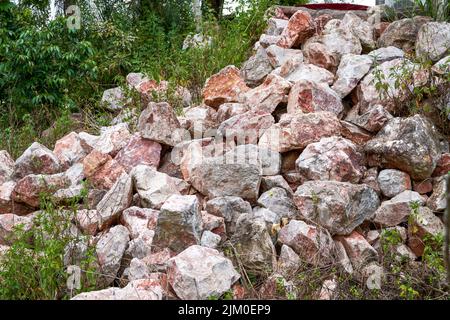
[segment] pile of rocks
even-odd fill
[[[0,255],[12,244],[14,225],[23,224],[27,229],[32,226],[42,193],[52,194],[55,201],[63,205],[82,195],[87,180],[91,188],[72,221],[78,232],[88,236],[96,251],[101,290],[78,295],[73,299],[205,299],[232,291],[236,299],[242,296],[239,270],[268,278],[262,289],[266,292],[276,277],[289,277],[303,264],[318,266],[338,265],[363,281],[374,275],[381,277],[380,252],[380,235],[382,228],[396,228],[404,237],[396,249],[399,257],[415,260],[423,254],[425,236],[443,233],[442,213],[446,208],[444,175],[450,170],[449,141],[441,137],[432,122],[422,115],[395,117],[398,111],[393,97],[401,99],[403,93],[387,76],[384,83],[392,95],[381,99],[374,82],[377,72],[387,73],[393,67],[410,63],[405,52],[414,48],[417,55],[426,56],[439,66],[449,59],[450,24],[433,22],[421,17],[379,24],[348,11],[340,20],[326,14],[313,18],[307,11],[298,10],[288,19],[270,18],[266,32],[255,46],[255,53],[240,69],[229,65],[207,80],[203,90],[203,104],[193,107],[189,92],[181,86],[174,91],[187,107],[179,116],[167,102],[153,102],[155,94],[168,92],[167,82],[158,83],[137,72],[127,76],[127,85],[140,93],[145,111],[129,110],[121,88],[106,90],[102,100],[108,108],[120,113],[113,126],[102,128],[99,135],[72,132],[58,141],[53,150],[35,142],[15,162],[6,151],[0,151]],[[236,257],[233,261],[223,253],[224,244],[232,248]],[[137,123],[137,131],[131,133],[126,118]],[[411,216],[411,204],[419,208]]]

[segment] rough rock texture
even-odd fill
[[[411,206],[415,203],[418,203],[420,205],[424,204],[424,201],[420,194],[416,192],[408,190],[406,190],[391,199],[387,201],[382,202],[381,206],[375,211],[372,221],[383,226],[396,226],[402,222],[406,221],[412,210]]]
[[[168,263],[167,277],[168,281],[179,298],[185,300],[192,300],[207,299],[211,297],[219,297],[224,293],[229,290],[234,283],[238,280],[240,276],[234,268],[231,260],[223,256],[216,250],[196,245],[193,245],[169,260]]]
[[[309,181],[300,186],[297,190],[294,196],[294,201],[302,215],[306,218],[314,221],[328,230],[333,234],[339,234],[344,235],[350,233],[366,219],[372,216],[379,206],[380,202],[378,196],[374,190],[366,185],[356,185],[344,182],[324,181]]]
[[[96,252],[101,275],[99,280],[103,286],[107,286],[113,283],[121,266],[121,261],[129,240],[129,231],[123,226],[119,225],[110,229],[108,232],[101,236],[96,246]]]
[[[282,175],[277,175],[275,176],[268,176],[262,177],[261,181],[260,192],[263,193],[273,188],[281,188],[285,190],[290,197],[292,197],[293,193],[292,189],[291,188],[287,182],[283,177]]]
[[[33,221],[32,220],[32,216],[20,216],[12,214],[0,214],[0,245],[9,245],[13,243],[15,239],[14,232],[16,227],[22,226],[23,230],[25,231],[29,230],[32,226]]]
[[[435,128],[430,121],[420,115],[416,115],[408,118],[395,118],[389,121],[373,140],[369,141],[365,147],[369,161],[386,168],[395,168],[407,173],[415,180],[423,180],[430,177],[435,168],[440,156],[440,147]]]
[[[234,66],[227,66],[218,73],[210,77],[206,82],[202,92],[204,103],[209,106],[217,108],[224,103],[235,102],[239,102],[241,95],[249,90],[243,79],[240,76],[240,71]]]
[[[392,22],[386,29],[378,40],[378,48],[385,47],[394,46],[403,50],[404,51],[409,51],[413,50],[417,35],[420,28],[423,24],[430,20],[430,18],[417,16],[413,18],[408,18]]]
[[[352,33],[360,40],[361,44],[364,49],[372,49],[376,46],[374,38],[374,29],[372,25],[368,22],[362,19],[358,16],[352,12],[347,12],[343,18],[341,22],[339,27]]]
[[[267,55],[271,64],[273,68],[277,68],[282,66],[286,61],[294,57],[298,57],[299,59],[303,59],[303,54],[301,50],[283,48],[276,45],[270,45],[266,50]]]
[[[410,222],[408,226],[408,245],[416,256],[422,256],[424,249],[425,245],[424,241],[425,237],[429,236],[435,237],[439,235],[444,235],[445,227],[443,223],[429,208],[425,207],[420,207],[415,215],[412,215]]]
[[[307,45],[306,45],[303,51],[304,53],[306,63],[312,64],[325,69],[331,72],[335,73],[336,70],[339,63],[338,57],[329,51],[325,45],[321,43],[317,42],[313,42]]]
[[[298,63],[298,59],[293,61],[291,59],[282,66],[280,70],[280,76],[284,77],[287,80],[294,84],[299,81],[302,80],[312,81],[323,84],[330,85],[334,82],[334,75],[327,70],[314,64]]]
[[[328,87],[328,85],[306,80],[299,80],[293,86],[289,94],[287,109],[288,113],[293,113],[303,112],[305,113],[322,111],[331,112],[338,116],[343,110],[343,106],[340,98],[337,93]]]
[[[135,188],[140,198],[141,205],[145,207],[159,210],[166,200],[172,195],[176,194],[176,195],[180,194],[173,178],[164,173],[158,172],[155,168],[147,166],[139,165],[133,169],[131,174],[132,176]]]
[[[384,47],[371,51],[371,52],[367,54],[374,59],[374,62],[378,63],[376,64],[381,64],[381,63],[399,58],[403,58],[404,56],[404,51],[396,47],[392,46],[387,46],[389,47]]]
[[[162,149],[160,144],[156,142],[143,138],[138,134],[133,135],[126,146],[121,150],[120,150],[115,159],[129,174],[133,168],[139,165],[143,165],[155,167],[158,167],[160,161],[161,149]]]
[[[158,211],[151,209],[141,208],[135,207],[131,207],[122,212],[121,218],[121,222],[129,231],[131,239],[134,239],[147,230],[153,230],[156,226],[159,213]]]
[[[331,264],[333,261],[332,253],[334,244],[332,239],[329,234],[329,233],[318,227],[306,224],[304,221],[292,220],[288,224],[281,229],[278,236],[278,241],[283,244],[288,246],[294,250],[299,256],[304,261],[315,266],[325,266]]]
[[[220,217],[223,217],[225,221],[227,233],[232,234],[236,231],[236,224],[240,215],[247,213],[252,213],[252,208],[249,202],[246,201],[241,198],[233,196],[227,196],[225,197],[217,197],[208,201],[206,204],[206,211],[210,214]]]
[[[310,14],[302,10],[298,10],[289,20],[287,25],[281,34],[281,40],[277,43],[280,47],[289,48],[296,47],[303,43],[307,39],[313,35],[315,31],[315,24]]]
[[[303,175],[306,180],[331,180],[358,183],[362,177],[365,170],[364,165],[364,156],[361,149],[350,141],[340,137],[331,137],[329,138],[322,138],[319,142],[313,143],[308,145],[297,160],[296,165],[297,171]]]
[[[450,45],[450,23],[446,22],[430,22],[421,26],[419,30],[417,35],[417,39],[415,45],[416,52],[416,56],[420,58],[427,58],[435,62],[439,60],[449,53]]]
[[[382,193],[387,197],[390,198],[394,197],[402,192],[406,190],[411,190],[411,180],[408,174],[398,170],[392,169],[386,169],[379,172],[378,178],[378,184]]]
[[[67,177],[63,174],[45,175],[40,175],[30,174],[23,178],[18,181],[14,188],[12,196],[13,200],[16,202],[24,203],[30,206],[35,208],[39,207],[41,194],[45,194],[50,195],[58,190],[63,189],[69,186],[70,182]]]
[[[157,281],[150,279],[141,279],[132,281],[126,286],[122,288],[113,287],[101,290],[81,293],[72,298],[71,300],[146,300],[144,301],[153,300],[162,300],[164,290],[161,284]]]
[[[162,249],[166,247],[177,253],[182,251],[192,245],[199,244],[201,236],[202,220],[198,201],[195,195],[173,195],[166,200],[161,209],[158,218],[153,241],[154,246],[158,249]]]
[[[217,118],[216,118],[218,123],[221,123],[230,118],[237,115],[242,114],[250,110],[250,108],[248,105],[241,103],[223,103],[225,104],[221,104],[217,112]],[[254,92],[256,92],[257,88],[256,87]]]
[[[248,272],[260,275],[266,275],[271,273],[271,271],[276,269],[276,255],[275,248],[266,227],[266,223],[261,219],[255,219],[252,214],[242,214],[237,220],[235,233],[231,236],[231,241],[242,264]]]
[[[287,277],[295,275],[295,274],[301,265],[301,261],[299,256],[288,246],[283,244],[281,248],[279,258],[278,260],[277,271],[283,275],[287,276]]]
[[[336,75],[337,79],[336,80],[331,88],[342,98],[346,96],[356,87],[358,83],[369,71],[372,65],[373,60],[370,56],[366,55],[362,55],[346,54],[341,59]]]
[[[267,75],[273,70],[273,68],[265,49],[261,47],[256,52],[249,60],[244,63],[241,69],[241,75],[245,82],[248,86],[253,87],[260,85],[264,80]]]
[[[281,167],[281,156],[279,153],[272,150],[266,149],[253,144],[247,144],[243,145],[239,145],[229,151],[225,153],[225,156],[227,163],[246,163],[258,165],[261,164],[262,170],[262,174],[267,176],[274,175],[280,173]]]
[[[99,215],[99,229],[102,230],[108,227],[117,220],[121,213],[126,209],[131,206],[132,200],[132,190],[133,192],[132,180],[130,176],[124,173],[116,182],[111,189],[107,192],[103,198],[99,203],[96,208]]]
[[[371,262],[378,262],[378,254],[376,250],[372,247],[362,235],[355,231],[347,236],[341,236],[337,238],[344,245],[345,249],[354,269],[357,271],[360,271]]]
[[[262,169],[260,164],[242,163],[230,161],[232,163],[226,163],[224,157],[217,157],[215,158],[209,158],[200,163],[195,165],[192,169],[190,177],[190,181],[193,187],[203,194],[211,198],[226,196],[237,196],[250,201],[255,201],[257,198],[261,179]]]
[[[114,126],[101,128],[101,132],[100,136],[96,141],[94,148],[101,153],[108,154],[113,157],[126,145],[131,137],[131,135],[128,129],[128,125],[124,123],[120,123]]]
[[[279,152],[284,152],[304,148],[311,143],[319,141],[324,137],[328,137],[336,135],[340,135],[341,129],[341,125],[335,114],[328,112],[314,112],[316,113],[298,114],[289,114],[282,117],[279,122],[267,130],[261,137],[258,145]]]
[[[239,144],[255,144],[258,142],[258,138],[269,128],[273,125],[275,121],[272,115],[269,112],[253,110],[239,115],[234,116],[223,122],[218,129],[218,133],[228,139],[235,137],[236,142]]]
[[[437,177],[442,176],[446,174],[450,171],[450,153],[443,153],[440,158],[432,175],[433,177]]]
[[[263,193],[258,199],[257,204],[262,207],[266,208],[278,215],[278,220],[284,217],[289,218],[294,218],[298,215],[298,211],[294,203],[286,190],[281,188],[275,187]]]
[[[155,103],[151,102],[148,106],[142,113],[139,119],[138,128],[143,138],[155,141],[167,145],[172,146],[181,141],[181,137],[177,135],[180,124],[173,109],[169,104],[164,102],[160,103]]]
[[[375,105],[368,110],[366,112],[348,119],[348,121],[372,133],[376,133],[383,128],[386,123],[394,117],[381,105]]]
[[[431,209],[436,212],[440,212],[444,211],[447,206],[446,203],[446,196],[447,188],[445,179],[441,179],[434,183],[433,191],[432,195],[428,198],[427,202],[427,206]]]
[[[14,172],[15,168],[15,164],[12,158],[8,153],[7,151],[1,149],[0,154],[0,185],[12,179]]]
[[[102,97],[101,102],[103,106],[112,111],[120,110],[120,109],[124,108],[128,101],[121,87],[115,87],[117,88],[113,88],[105,90]]]
[[[20,179],[30,174],[52,174],[57,173],[61,171],[61,165],[59,160],[53,152],[44,146],[38,143],[39,142],[34,142],[15,162],[15,177]]]
[[[290,82],[287,81],[280,77],[276,75],[271,74],[266,77],[263,83],[259,86],[247,92],[244,96],[244,100],[247,105],[253,110],[255,110],[270,113],[274,112],[276,108],[289,92],[291,86]]]

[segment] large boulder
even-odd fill
[[[293,14],[289,20],[287,25],[281,34],[281,38],[277,44],[277,45],[281,47],[288,48],[297,47],[314,34],[315,30],[315,24],[313,19],[309,13],[305,11],[299,10]]]
[[[139,119],[138,128],[143,138],[151,140],[171,146],[174,146],[181,141],[180,132],[180,124],[172,107],[166,102],[157,103],[151,102],[148,106],[142,113]]]
[[[299,80],[293,86],[289,94],[287,109],[288,113],[293,113],[303,112],[305,113],[323,111],[331,112],[338,116],[343,110],[341,99],[336,92],[329,88],[328,85],[312,81],[304,80]]]
[[[315,112],[313,113],[300,113],[283,115],[278,123],[269,128],[261,137],[259,141],[259,146],[279,152],[285,152],[293,150],[303,149],[311,143],[320,141],[321,138],[328,137],[341,134],[341,125],[335,114],[328,112]]]
[[[164,173],[158,172],[155,168],[147,166],[139,165],[133,169],[131,174],[132,176],[135,188],[139,196],[141,205],[148,208],[159,210],[166,200],[171,196],[175,194],[178,195],[180,194],[173,178]]]
[[[291,86],[290,82],[287,81],[280,77],[272,74],[267,76],[263,83],[259,86],[247,92],[244,96],[244,100],[247,106],[254,110],[270,113],[274,112],[276,108],[289,92]]]
[[[118,164],[119,164],[124,168],[126,172],[130,173],[133,168],[139,165],[143,165],[150,166],[157,168],[159,165],[162,146],[158,143],[147,139],[142,138],[140,134],[136,132],[131,138],[126,146],[119,152],[115,158]]]
[[[447,55],[450,49],[450,22],[430,22],[421,26],[418,32],[417,39],[415,46],[416,52],[416,57],[421,58],[429,59],[435,62]]]
[[[106,287],[113,283],[117,277],[117,274],[121,266],[122,259],[129,241],[129,231],[123,226],[119,225],[112,228],[100,237],[96,245],[96,251],[100,275],[97,280],[100,287]]]
[[[371,221],[382,226],[390,227],[395,226],[401,223],[406,221],[410,215],[413,209],[414,204],[422,205],[424,204],[424,200],[419,193],[410,190],[406,190],[391,199],[387,201],[382,202],[381,206],[376,210]]]
[[[226,225],[226,230],[228,234],[233,234],[236,230],[236,224],[240,215],[247,213],[252,213],[252,208],[249,202],[246,201],[239,197],[231,196],[227,196],[223,197],[217,197],[208,201],[206,204],[206,210],[209,214],[220,217],[223,217]]]
[[[37,142],[35,142],[15,161],[15,177],[19,179],[24,177],[30,174],[54,174],[60,172],[62,168],[59,160],[57,156],[50,150]]]
[[[234,66],[227,66],[207,80],[203,89],[202,94],[205,104],[214,108],[218,108],[222,103],[239,102],[242,95],[250,89],[245,83],[243,79],[241,78],[239,69]]]
[[[247,271],[256,275],[269,275],[276,267],[276,252],[270,236],[267,230],[266,224],[264,220],[255,218],[252,214],[242,214],[237,220],[235,233],[231,236],[231,242],[239,259],[243,266]]]
[[[266,77],[273,69],[272,65],[267,54],[265,49],[261,46],[252,57],[244,63],[241,69],[241,74],[246,84],[250,87],[254,87],[259,85],[263,82]]]
[[[157,222],[153,244],[158,251],[167,247],[174,252],[178,253],[192,245],[199,244],[201,239],[202,219],[199,204],[196,196],[192,195],[173,195],[166,200],[161,208]]]
[[[261,163],[240,163],[222,156],[207,158],[201,162],[194,165],[191,171],[189,180],[193,187],[203,194],[211,198],[226,196],[238,196],[244,199],[252,202],[256,200],[258,195],[262,171]]]
[[[317,223],[330,231],[330,233],[344,235],[350,233],[366,219],[371,217],[380,205],[380,201],[377,194],[373,189],[366,185],[357,185],[345,182],[325,181],[309,181],[298,187],[294,196],[294,201],[300,212],[304,217]]]
[[[385,47],[394,46],[403,50],[404,51],[411,51],[414,49],[417,36],[418,32],[422,25],[431,20],[430,18],[426,17],[417,16],[413,18],[407,18],[395,21],[390,24],[383,33],[378,40],[378,48]]]
[[[415,180],[424,180],[430,177],[436,166],[437,162],[440,158],[441,150],[436,129],[429,120],[420,115],[416,115],[406,118],[395,118],[389,121],[377,135],[377,136],[366,144],[365,149],[369,160],[369,164],[376,164],[386,168],[395,168],[407,173]]]
[[[346,96],[356,87],[359,82],[369,71],[372,65],[373,61],[371,57],[367,55],[363,55],[345,54],[341,60],[336,74],[337,78],[336,80],[331,88],[342,98]]]
[[[281,229],[278,235],[278,240],[281,244],[286,245],[293,249],[303,261],[315,266],[326,266],[333,263],[333,250],[334,244],[332,239],[328,232],[319,227],[314,226],[298,220],[291,220],[288,224]]]
[[[328,138],[323,138],[318,142],[309,144],[301,154],[296,162],[297,171],[301,173],[306,180],[331,180],[358,183],[364,174],[365,168],[364,166],[365,162],[364,156],[359,147],[347,139],[339,137],[330,137]]]
[[[13,177],[14,172],[15,168],[15,164],[12,158],[7,151],[1,149],[0,154],[0,185],[12,179]]]
[[[121,213],[126,209],[131,206],[133,195],[133,189],[132,180],[130,176],[124,173],[119,178],[110,190],[109,190],[98,204],[96,208],[99,215],[99,229],[102,230],[110,226],[117,221]]]
[[[214,297],[217,298],[232,288],[230,287],[238,280],[240,276],[229,259],[220,254],[217,250],[196,245],[193,245],[169,260],[168,263],[167,275],[168,281],[179,298],[185,300],[203,300]]]

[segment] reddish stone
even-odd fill
[[[212,76],[206,81],[202,94],[205,104],[217,109],[221,104],[229,102],[239,102],[241,95],[250,90],[240,75],[240,70],[231,65],[224,68],[216,74]]]
[[[83,163],[83,167],[84,175],[89,178],[90,177],[104,165],[104,164],[113,159],[109,155],[96,150],[94,150],[84,158]]]
[[[320,35],[322,32],[324,28],[327,23],[328,22],[334,18],[330,15],[328,14],[324,14],[315,18],[314,20],[316,28],[316,33]]]
[[[450,172],[450,153],[444,153],[438,161],[435,169],[432,175],[434,177],[436,177],[444,175]]]
[[[135,167],[139,165],[145,165],[157,168],[159,164],[161,151],[161,145],[156,142],[142,138],[139,134],[135,134],[128,143],[117,155],[115,159],[125,170],[128,173]]]
[[[316,42],[311,42],[313,43],[308,44],[303,51],[305,57],[305,61],[309,63],[323,68],[329,71],[334,72],[336,71],[338,66],[339,62],[335,55],[330,52],[324,44]]]
[[[425,194],[429,193],[433,191],[433,185],[431,180],[424,180],[426,181],[421,181],[419,182],[413,181],[413,190],[419,193],[420,194]]]
[[[71,133],[62,138],[56,142],[55,147],[53,152],[58,158],[63,168],[66,169],[72,165],[81,161],[86,157],[87,153],[83,147],[80,139],[77,133],[71,131]]]
[[[116,161],[113,159],[107,162],[96,171],[92,176],[88,177],[88,179],[95,188],[103,190],[109,190],[123,173],[126,173],[125,169]]]
[[[362,268],[371,262],[376,262],[378,259],[378,254],[376,250],[372,247],[362,235],[355,231],[353,231],[350,235],[346,236],[338,236],[336,239],[341,242],[344,246],[347,254],[351,262],[354,269],[358,271],[362,270]]]
[[[10,181],[0,185],[0,214],[12,213],[18,215],[25,215],[30,213],[35,210],[23,204],[14,202],[12,196],[16,182]]]
[[[289,20],[288,24],[281,34],[281,38],[278,43],[278,46],[288,48],[294,47],[298,46],[314,34],[315,30],[315,24],[313,19],[309,13],[301,10],[298,10]]]
[[[374,35],[375,39],[381,38],[380,37],[384,32],[390,24],[390,22],[380,22],[373,25],[374,31]]]
[[[336,93],[325,84],[315,82],[306,80],[300,80],[295,83],[289,94],[287,109],[288,113],[306,112],[305,113],[321,111],[327,111],[339,115],[343,110],[341,99]]]
[[[341,121],[342,128],[341,132],[344,137],[359,145],[364,145],[370,140],[373,138],[372,134],[371,134],[367,131],[351,123],[346,121]]]
[[[29,174],[52,174],[60,172],[61,168],[60,162],[54,153],[44,146],[36,142],[35,142],[15,161],[15,176],[18,178],[22,178]]]

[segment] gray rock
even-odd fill
[[[234,283],[238,280],[240,276],[234,268],[232,262],[223,256],[216,250],[200,246],[193,245],[168,261],[168,269],[167,273],[168,281],[179,298],[185,300],[202,300],[214,297],[219,297],[224,293],[229,290]]]
[[[298,187],[294,197],[294,201],[303,216],[317,223],[330,231],[330,233],[344,235],[350,233],[367,218],[371,217],[380,204],[378,196],[374,190],[366,185],[356,185],[346,182],[324,181],[309,181]]]
[[[124,92],[123,92],[122,88],[118,87],[108,89],[103,92],[103,95],[101,100],[101,104],[109,110],[114,111],[120,110],[124,108],[126,104],[130,102],[131,99],[126,97]]]
[[[59,160],[53,152],[44,146],[38,143],[39,142],[35,142],[15,161],[15,178],[19,179],[24,177],[30,174],[53,174],[57,173],[61,171],[61,165]]]
[[[268,57],[265,49],[261,47],[257,50],[256,54],[243,64],[241,71],[241,74],[247,85],[251,87],[255,87],[263,82],[265,77],[273,70],[273,68]]]
[[[206,204],[206,210],[208,213],[225,219],[227,233],[232,234],[236,231],[236,224],[238,219],[240,215],[247,213],[252,213],[252,208],[249,202],[246,201],[239,197],[229,196],[224,197],[219,197],[209,200]]]
[[[14,172],[15,168],[15,164],[12,158],[8,153],[7,151],[1,149],[0,154],[0,185],[1,185],[6,182],[11,180],[13,177]]]
[[[447,188],[445,179],[440,179],[442,180],[439,180],[434,184],[433,191],[432,195],[428,198],[427,202],[427,206],[432,210],[438,212],[442,212],[446,209],[447,205],[446,200],[446,196]]]
[[[386,169],[379,172],[378,178],[378,184],[382,193],[387,197],[390,198],[394,197],[402,192],[406,190],[411,190],[411,180],[408,174],[398,170],[392,169]]]
[[[447,55],[449,51],[450,47],[450,23],[446,22],[430,22],[421,26],[419,30],[417,35],[417,39],[415,47],[416,51],[416,57],[421,58],[429,59],[435,62]]]
[[[373,58],[376,63],[378,64],[395,59],[404,57],[404,51],[396,47],[392,46],[387,46],[389,47],[384,47],[371,51],[368,55]]]
[[[162,206],[159,214],[153,242],[154,246],[159,249],[168,248],[177,253],[182,251],[192,245],[200,243],[202,224],[201,214],[197,197],[193,195],[171,195]]]
[[[430,121],[421,115],[415,115],[408,118],[395,118],[389,121],[376,137],[367,143],[365,148],[369,161],[369,165],[373,166],[377,164],[382,167],[395,168],[408,173],[412,179],[421,181],[430,177],[440,157],[441,151],[437,131]]]
[[[342,98],[346,96],[356,87],[359,82],[369,71],[372,65],[373,60],[370,56],[366,55],[345,54],[341,59],[336,75],[337,79],[336,80],[331,88]]]
[[[284,217],[289,218],[294,218],[298,215],[298,211],[292,199],[289,195],[286,190],[281,188],[275,187],[263,193],[258,199],[257,204],[261,206],[270,210],[278,215],[280,219]]]
[[[210,248],[215,249],[217,248],[221,241],[221,239],[220,235],[219,235],[207,230],[205,230],[202,235],[201,240],[201,242],[200,242],[202,246]]]

